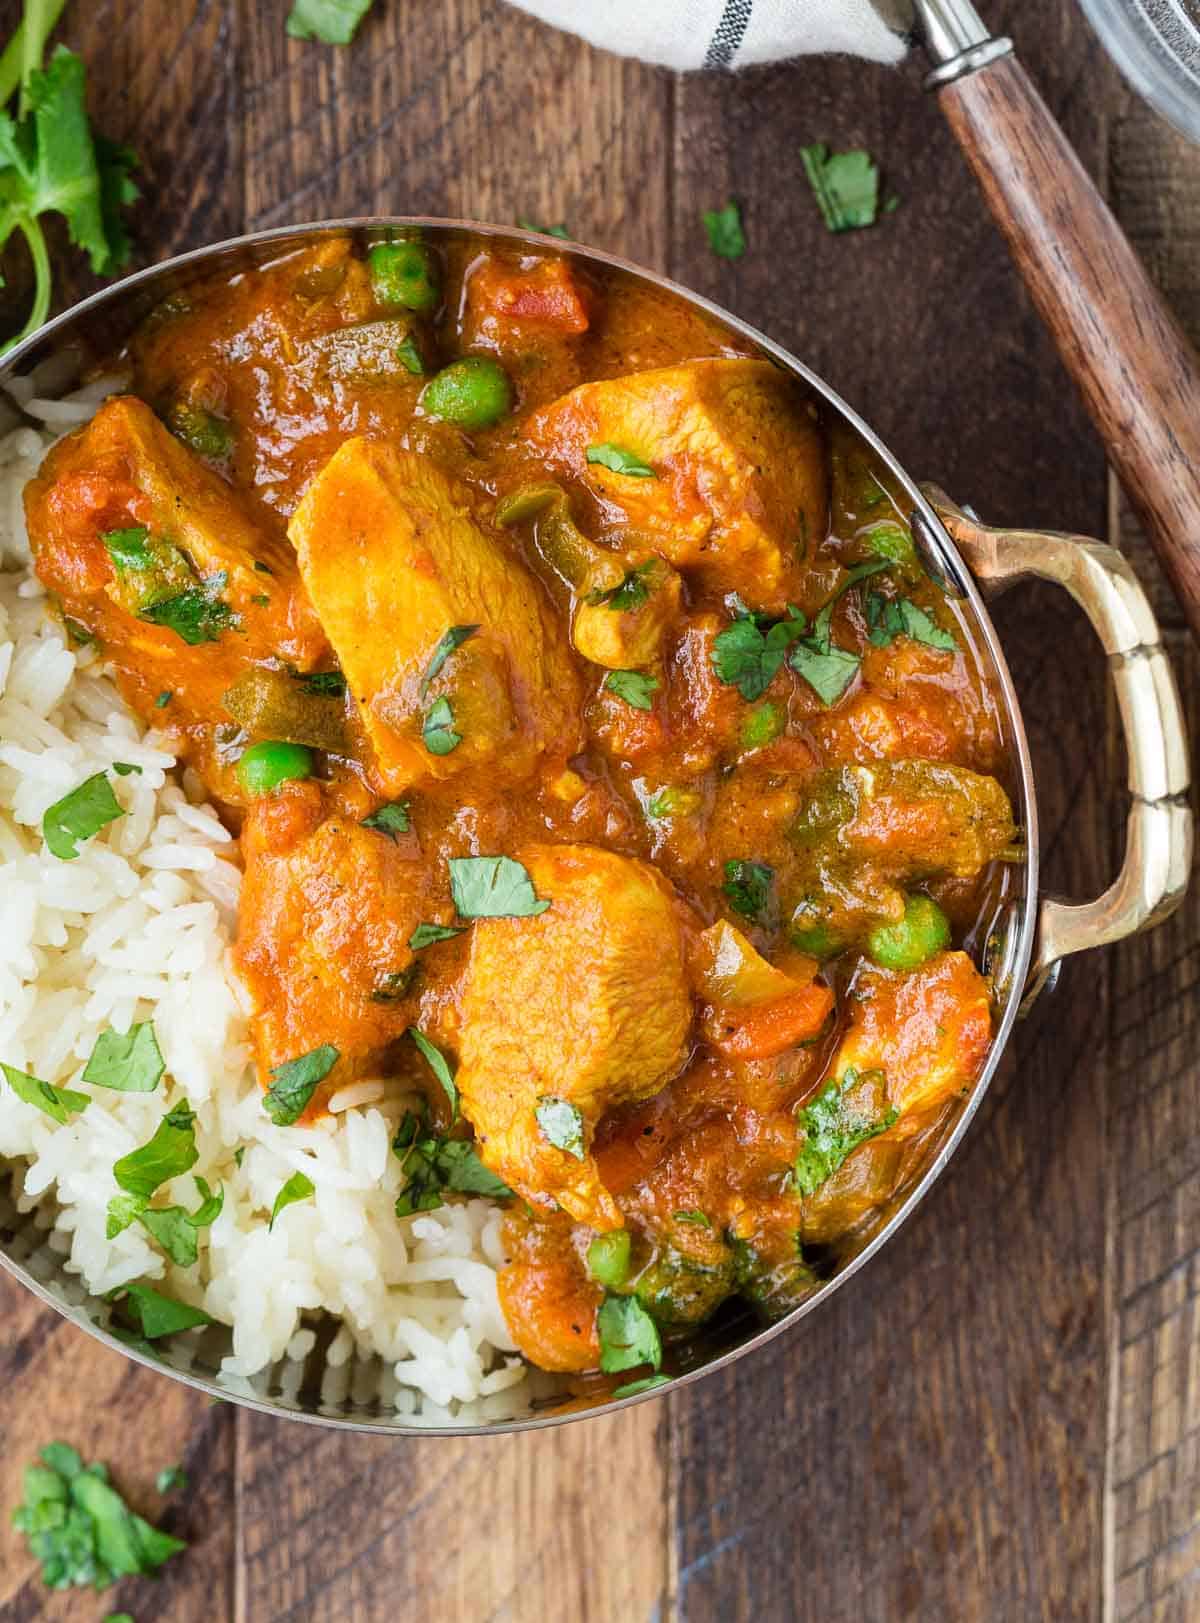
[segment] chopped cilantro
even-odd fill
[[[420,684],[419,693],[420,698],[424,699],[430,685],[454,651],[477,632],[481,627],[477,624],[451,626],[443,633],[435,647],[426,668]]]
[[[548,226],[543,226],[528,219],[519,218],[516,223],[521,229],[564,240],[570,240],[570,235],[565,225],[561,223]]]
[[[408,1033],[429,1065],[447,1098],[450,1108],[452,1121],[457,1120],[459,1113],[459,1098],[453,1075],[443,1054],[417,1027],[409,1027]]]
[[[825,144],[814,144],[800,149],[805,170],[827,229],[834,233],[873,225],[878,213],[879,172],[868,152],[859,149],[833,154]]]
[[[193,1213],[178,1205],[159,1208],[148,1207],[138,1196],[117,1197],[110,1202],[107,1234],[109,1238],[134,1219],[140,1222],[177,1266],[191,1267],[198,1258],[197,1232],[202,1228],[210,1226],[223,1208],[224,1194],[220,1186],[214,1195],[204,1179],[197,1176],[196,1181],[201,1203]],[[131,1209],[131,1203],[137,1202],[137,1209]]]
[[[462,932],[463,927],[442,925],[423,921],[417,925],[407,943],[411,951],[417,952],[433,944],[453,938]]]
[[[703,212],[703,221],[711,250],[719,257],[732,260],[739,259],[745,253],[746,243],[739,206],[731,199],[722,209]]]
[[[610,670],[600,686],[611,692],[636,710],[651,711],[653,706],[652,695],[660,685],[657,677],[651,673],[634,670]]]
[[[538,898],[528,872],[522,864],[506,856],[450,858],[448,864],[453,900],[459,916],[469,919],[484,917],[526,917],[539,915],[550,907],[551,900]]]
[[[587,595],[586,601],[591,607],[604,605],[614,612],[625,612],[638,608],[649,600],[652,588],[647,579],[655,571],[657,560],[652,558],[626,571],[621,582],[611,588],[594,590]]]
[[[346,678],[340,670],[331,670],[305,673],[299,675],[297,679],[302,690],[313,695],[339,698],[344,696],[347,690]]]
[[[673,1213],[674,1221],[702,1227],[708,1229],[712,1228],[711,1220],[703,1211],[696,1209],[680,1210]]]
[[[410,373],[416,376],[424,376],[425,368],[422,356],[413,338],[410,334],[404,338],[397,347],[396,353],[399,360]]]
[[[188,1483],[187,1474],[182,1465],[177,1464],[162,1469],[158,1473],[155,1480],[156,1492],[163,1496],[167,1495],[175,1491],[187,1489]]]
[[[139,619],[172,630],[190,647],[218,640],[224,631],[238,627],[238,616],[219,595],[227,583],[227,573],[222,571],[208,578],[199,585],[151,603],[139,612]]]
[[[732,909],[744,917],[756,923],[767,923],[773,901],[774,869],[766,864],[745,860],[732,860],[725,863],[725,879],[722,889]]]
[[[404,802],[390,802],[380,806],[369,816],[363,820],[363,826],[382,832],[393,838],[398,834],[408,832],[411,826],[408,804]]]
[[[211,1317],[203,1310],[178,1301],[145,1284],[131,1283],[117,1287],[105,1296],[108,1301],[123,1301],[134,1318],[143,1337],[152,1340],[181,1331],[213,1323]]]
[[[550,1096],[543,1096],[537,1103],[535,1114],[542,1135],[550,1144],[579,1160],[584,1159],[585,1151],[583,1118],[578,1108],[570,1101]]]
[[[164,690],[157,695],[153,705],[157,709],[165,708],[174,695],[172,690]]]
[[[188,1103],[182,1102],[166,1113],[152,1137],[145,1145],[118,1160],[113,1167],[113,1176],[120,1188],[130,1194],[149,1199],[164,1182],[187,1172],[199,1158],[195,1142],[194,1115]]]
[[[449,700],[443,695],[431,705],[424,718],[422,730],[422,738],[426,748],[431,754],[442,756],[451,752],[462,742],[462,735],[454,731],[455,717]]]
[[[69,617],[64,616],[63,623],[71,643],[76,646],[87,646],[95,644],[97,639],[79,622]]]
[[[781,665],[788,648],[805,631],[807,620],[798,609],[790,608],[787,618],[775,621],[752,613],[739,604],[738,618],[715,637],[710,658],[714,670],[721,683],[735,686],[748,702],[756,702],[767,689]]]
[[[586,460],[589,465],[600,465],[611,471],[633,478],[657,478],[654,469],[634,452],[609,442],[587,446]]]
[[[409,1111],[402,1118],[393,1141],[393,1151],[401,1161],[406,1183],[396,1203],[396,1215],[402,1217],[441,1206],[445,1191],[502,1199],[512,1197],[512,1190],[484,1166],[471,1142],[432,1134],[427,1115]]]
[[[292,1125],[302,1114],[318,1085],[333,1067],[339,1056],[339,1050],[331,1044],[326,1044],[271,1069],[271,1086],[264,1095],[264,1108],[275,1125]]]
[[[101,1591],[123,1577],[155,1574],[166,1561],[186,1548],[185,1542],[159,1530],[131,1511],[110,1480],[107,1468],[98,1462],[85,1466],[79,1452],[61,1441],[41,1449],[41,1463],[25,1467],[23,1502],[13,1514],[13,1525],[26,1536],[31,1552],[40,1565],[43,1582],[52,1590],[89,1586]]]
[[[326,44],[347,45],[351,42],[359,25],[370,9],[374,0],[295,0],[286,22],[286,30],[289,36],[303,40],[315,39]]]
[[[67,862],[79,856],[79,843],[92,837],[110,823],[127,815],[114,795],[105,773],[99,772],[86,779],[73,790],[49,807],[43,817],[42,826],[45,842],[52,855]]]
[[[81,1113],[91,1102],[90,1097],[74,1091],[54,1086],[48,1082],[0,1062],[0,1067],[9,1085],[22,1101],[37,1108],[60,1125],[66,1125],[72,1115]]]
[[[126,1034],[107,1029],[98,1036],[81,1078],[84,1083],[111,1089],[115,1091],[149,1093],[156,1089],[166,1067],[151,1022],[134,1024]]]
[[[635,1296],[608,1295],[597,1314],[597,1327],[601,1348],[600,1369],[606,1373],[616,1373],[648,1364],[657,1371],[661,1363],[662,1353],[660,1336],[654,1321]]]
[[[797,1120],[805,1135],[805,1141],[796,1158],[793,1174],[794,1185],[802,1196],[810,1196],[838,1169],[857,1146],[889,1128],[897,1119],[898,1111],[886,1107],[886,1078],[882,1071],[858,1072],[851,1068],[839,1079],[832,1080],[808,1105],[798,1112]]]
[[[903,635],[917,642],[944,652],[956,652],[957,642],[953,635],[942,628],[922,609],[909,598],[888,599],[879,593],[871,592],[867,597],[865,604],[869,639],[876,646],[887,646],[896,636]]]
[[[118,761],[113,762],[113,770],[119,777],[126,777],[132,775],[142,775],[144,769],[139,765]]]
[[[311,1198],[315,1193],[315,1185],[303,1172],[297,1171],[290,1176],[279,1190],[272,1207],[268,1226],[269,1230],[273,1229],[275,1220],[287,1206]]]
[[[788,655],[788,663],[814,690],[825,705],[835,704],[850,686],[861,664],[861,658],[857,653],[841,649],[832,643],[832,616],[837,603],[843,595],[865,579],[892,566],[892,560],[885,557],[874,559],[853,568],[823,606],[814,620],[810,635],[797,642]]]

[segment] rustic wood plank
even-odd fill
[[[863,1277],[788,1340],[671,1401],[676,1617],[682,1623],[783,1615],[803,1620],[1097,1616],[1100,1608],[1105,1391],[1105,1125],[1103,1081],[1094,1062],[1097,1008],[1103,1009],[1108,969],[1102,957],[1073,967],[1039,1021],[1024,1032],[943,1184]],[[731,303],[830,376],[920,475],[940,477],[988,516],[1104,532],[1106,483],[1101,453],[933,106],[919,93],[919,63],[892,75],[824,62],[681,86],[676,131],[675,272]],[[1109,806],[1104,673],[1095,645],[1077,613],[1041,588],[1003,603],[996,615],[1022,693],[1036,760],[1049,888],[1087,896],[1108,880],[1115,804]],[[990,20],[1018,34],[1025,58],[1091,169],[1099,173],[1112,77],[1071,6],[1023,7],[995,5]],[[902,204],[873,231],[832,238],[821,229],[793,154],[811,140],[872,149]],[[752,249],[736,266],[719,265],[697,249],[699,212],[730,193],[742,196]]]
[[[649,1620],[663,1602],[667,1577],[665,1502],[657,1459],[663,1406],[645,1404],[616,1416],[558,1430],[510,1437],[404,1441],[330,1434],[248,1415],[242,1428],[241,1479],[244,1504],[244,1617],[284,1623],[365,1623],[407,1615],[404,1597],[419,1596],[421,1615],[495,1623],[530,1623],[569,1618],[578,1623]]]
[[[233,1410],[111,1352],[40,1304],[4,1274],[0,1278],[0,1315],[6,1330],[0,1349],[0,1390],[7,1394],[0,1420],[0,1623],[63,1623],[128,1609],[137,1618],[168,1617],[175,1623],[231,1623],[234,1616]],[[147,1519],[188,1541],[189,1550],[165,1565],[158,1580],[126,1579],[99,1597],[92,1590],[52,1593],[45,1588],[24,1540],[10,1525],[10,1512],[22,1500],[22,1472],[46,1443],[68,1441],[88,1460],[104,1460],[131,1506]],[[158,1471],[182,1463],[189,1476],[188,1488],[165,1499],[154,1490]]]
[[[260,24],[247,31],[246,90],[247,221],[252,228],[364,213],[419,213],[507,222],[523,217],[545,224],[565,221],[575,236],[658,266],[666,260],[670,78],[656,70],[594,51],[491,0],[449,0],[434,7],[417,0],[396,0],[366,20],[350,52],[288,40],[281,28]]]

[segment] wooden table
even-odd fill
[[[457,1442],[360,1439],[267,1420],[207,1401],[104,1350],[0,1281],[0,1620],[99,1618],[111,1609],[178,1623],[436,1619],[590,1623],[1081,1619],[1200,1618],[1200,1096],[1200,897],[1155,936],[1071,964],[1057,993],[1026,1027],[949,1173],[884,1255],[801,1330],[736,1368],[632,1413],[536,1435]],[[250,228],[337,215],[393,211],[556,222],[713,295],[804,356],[860,407],[920,476],[936,477],[987,516],[1114,536],[1143,568],[1169,630],[1190,715],[1200,717],[1200,664],[929,97],[916,61],[894,74],[836,61],[686,81],[593,52],[487,0],[385,0],[349,51],[286,40],[284,0],[109,0],[71,7],[64,36],[87,54],[99,124],[143,155],[142,262]],[[1200,157],[1134,101],[1110,69],[1070,0],[990,0],[989,17],[1018,37],[1026,61],[1193,333],[1200,334]],[[1080,617],[1060,596],[1034,588],[997,609],[1034,739],[1050,887],[1083,897],[1103,886],[1120,852],[1122,755],[1099,653]],[[158,1585],[48,1599],[7,1522],[23,1462],[55,1435],[108,1462],[140,1508],[158,1516],[154,1470],[182,1458],[193,1487],[164,1519],[193,1542]],[[872,231],[832,238],[819,225],[797,154],[814,139],[878,154],[901,206]],[[737,265],[711,257],[699,216],[731,194],[742,201],[751,248]]]

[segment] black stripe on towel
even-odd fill
[[[708,48],[704,63],[705,68],[712,69],[728,68],[747,31],[753,8],[753,0],[726,0],[723,12]]]

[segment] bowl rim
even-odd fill
[[[939,564],[948,572],[953,589],[971,605],[974,631],[986,651],[1003,699],[1006,736],[1016,770],[1026,837],[1023,890],[1015,893],[1016,943],[1008,963],[1008,996],[984,1066],[957,1118],[918,1180],[908,1189],[861,1250],[790,1313],[701,1364],[640,1393],[579,1408],[569,1403],[554,1412],[486,1423],[434,1425],[303,1411],[173,1366],[131,1346],[58,1297],[1,1248],[0,1266],[52,1309],[114,1351],[208,1395],[278,1418],[345,1431],[405,1438],[492,1436],[544,1429],[611,1414],[676,1391],[729,1366],[788,1332],[823,1304],[874,1258],[924,1199],[957,1150],[995,1074],[1018,1019],[1036,934],[1039,879],[1037,804],[1032,766],[1021,707],[1000,641],[978,587],[940,519],[919,486],[871,426],[823,378],[776,341],[705,296],[631,260],[584,244],[519,227],[448,217],[417,215],[346,216],[246,233],[160,260],[100,289],[63,311],[0,358],[0,387],[27,362],[37,364],[77,323],[159,282],[220,267],[214,261],[243,252],[257,269],[319,237],[382,235],[402,228],[471,236],[539,252],[572,255],[668,293],[752,342],[784,369],[798,377],[865,440],[903,487]],[[257,253],[278,245],[279,255]]]

